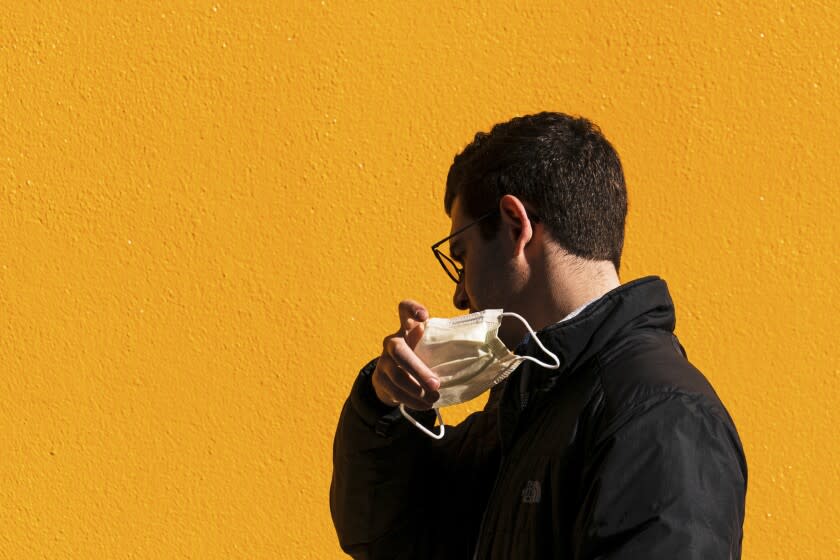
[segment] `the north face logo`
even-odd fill
[[[541,486],[539,481],[528,481],[522,491],[522,502],[528,504],[539,503],[541,498]]]

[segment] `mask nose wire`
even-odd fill
[[[443,438],[445,434],[445,429],[443,420],[439,410],[436,408],[435,410],[439,424],[439,433],[437,434],[431,431],[407,413],[403,404],[401,403],[399,407],[401,414],[415,426],[429,436],[437,440],[439,440]]]
[[[544,352],[554,360],[555,365],[551,365],[529,356],[518,356],[523,359],[531,361],[539,365],[548,369],[559,369],[560,365],[560,361],[557,355],[550,351],[543,345],[530,325],[521,315],[513,312],[502,312],[499,316],[511,316],[516,318],[522,322],[539,347]]]

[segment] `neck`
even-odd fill
[[[540,329],[560,321],[573,311],[618,287],[620,282],[614,266],[610,261],[589,261],[566,253],[547,261],[545,270],[534,279],[536,291],[541,292],[543,297],[533,301],[528,315],[533,318],[535,329]]]

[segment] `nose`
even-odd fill
[[[464,287],[464,282],[463,277],[460,282],[457,283],[453,298],[453,303],[456,308],[462,310],[470,309],[469,300]]]

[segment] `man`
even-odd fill
[[[743,450],[733,422],[707,380],[688,361],[675,335],[675,310],[664,281],[652,276],[621,285],[618,278],[627,206],[626,190],[619,157],[597,127],[585,119],[542,112],[497,125],[488,134],[480,133],[454,160],[446,184],[445,207],[453,222],[448,255],[437,256],[455,282],[454,304],[464,310],[504,309],[521,315],[538,331],[531,337],[519,321],[503,320],[497,336],[518,355],[545,358],[538,341],[559,357],[560,367],[552,370],[527,361],[491,390],[486,406],[435,441],[401,416],[400,403],[431,429],[435,416],[429,410],[441,391],[440,378],[414,353],[430,311],[416,301],[399,304],[399,330],[385,339],[381,356],[363,368],[342,411],[335,439],[331,510],[342,548],[356,558],[522,559],[527,558],[640,558],[720,559],[740,558],[747,472]]]

